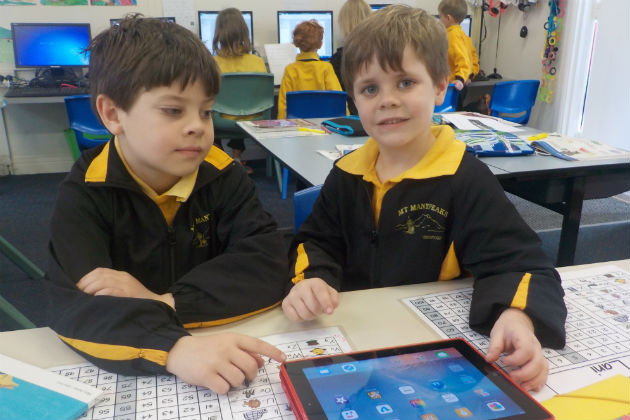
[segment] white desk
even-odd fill
[[[439,339],[436,332],[408,309],[399,299],[403,298],[467,287],[472,283],[469,279],[439,282],[340,293],[340,305],[332,316],[323,316],[316,320],[304,323],[297,323],[287,320],[280,307],[241,321],[217,327],[191,330],[193,334],[211,334],[229,331],[255,336],[261,336],[333,326],[339,326],[354,350],[360,350],[429,341]],[[84,359],[61,342],[49,328],[0,332],[0,353],[44,368],[83,362]],[[630,260],[561,268],[561,272],[609,264],[614,264],[626,270],[630,270]]]

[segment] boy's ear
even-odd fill
[[[447,91],[448,85],[448,79],[444,78],[435,85],[436,94],[435,99],[435,105],[442,105]]]
[[[96,101],[96,108],[101,120],[105,126],[112,134],[117,135],[122,134],[123,130],[120,118],[120,109],[111,98],[103,94],[98,94]]]

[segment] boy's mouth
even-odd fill
[[[392,125],[397,124],[403,122],[407,120],[406,118],[388,118],[378,122],[378,125]]]

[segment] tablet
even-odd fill
[[[297,360],[283,364],[280,372],[281,382],[297,420],[349,419],[390,420],[448,420],[471,419],[548,420],[554,417],[495,366],[485,361],[482,355],[462,339],[453,339],[407,346]]]

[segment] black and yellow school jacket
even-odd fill
[[[51,224],[50,259],[46,279],[50,299],[49,324],[64,342],[96,365],[110,371],[129,375],[164,374],[168,352],[179,338],[189,334],[185,328],[212,326],[234,321],[273,307],[281,301],[286,283],[286,250],[273,218],[262,209],[252,180],[220,149],[213,147],[199,169],[192,191],[176,212],[170,226],[156,203],[144,193],[127,170],[112,140],[104,145],[84,152],[60,186]],[[128,272],[156,294],[173,293],[176,309],[156,300],[87,295],[78,289],[75,283],[98,266]]]
[[[566,310],[559,275],[541,249],[539,239],[518,214],[495,177],[484,163],[465,151],[465,145],[455,139],[451,127],[439,126],[431,129],[436,141],[424,157],[413,167],[382,185],[373,170],[378,153],[378,145],[372,138],[361,148],[339,159],[326,179],[312,212],[300,228],[291,247],[291,283],[295,284],[305,278],[319,277],[336,289],[342,291],[449,280],[471,273],[474,278],[474,289],[470,313],[470,327],[486,335],[504,308],[515,307],[524,310],[534,322],[536,334],[543,345],[557,348],[564,346]]]

